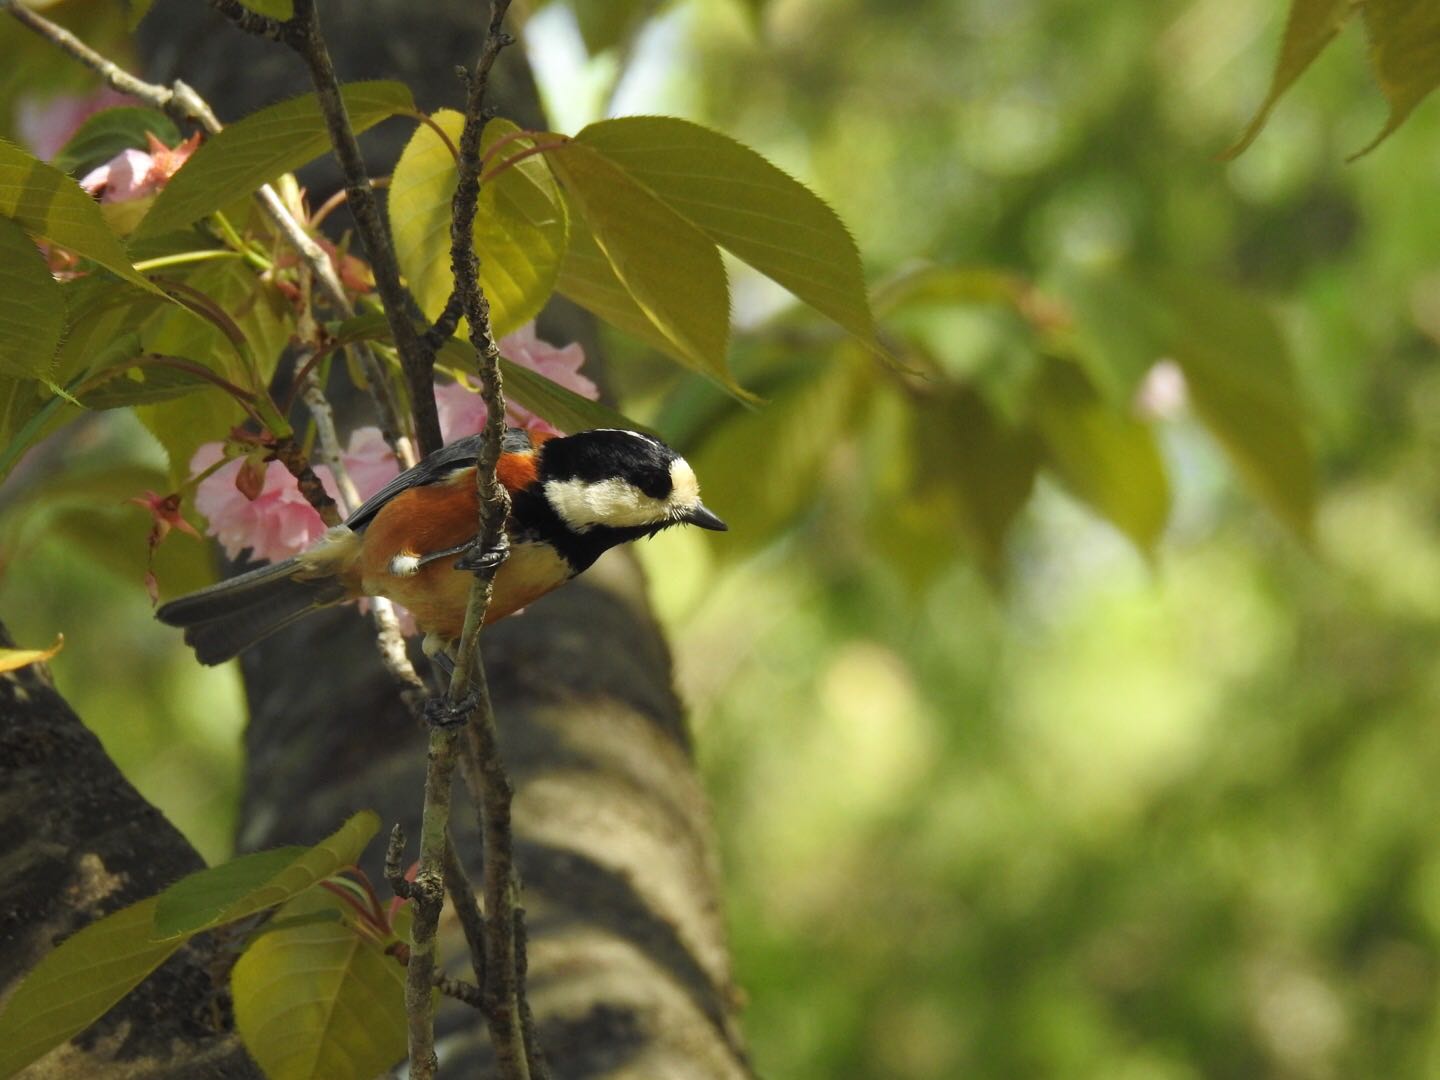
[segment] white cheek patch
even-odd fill
[[[676,458],[672,463],[670,469],[672,484],[672,491],[668,501],[673,512],[677,513],[692,509],[700,503],[698,480],[691,466],[682,458]]]
[[[596,526],[628,527],[656,524],[666,520],[669,510],[668,502],[648,496],[624,480],[613,478],[601,481],[586,481],[578,479],[545,482],[544,489],[547,500],[564,522],[576,531],[584,531]]]
[[[647,495],[625,480],[614,478],[601,481],[569,480],[548,482],[543,486],[547,499],[564,522],[571,528],[582,532],[597,526],[626,527],[658,525],[677,520],[700,504],[699,485],[693,470],[683,458],[675,458],[670,467],[672,489],[668,498],[660,499]]]

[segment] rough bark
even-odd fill
[[[52,685],[43,665],[0,675],[0,999],[8,995],[26,971],[65,937],[100,917],[157,892],[176,879],[203,866],[201,858],[174,827],[122,777],[101,746]],[[27,1077],[61,1080],[117,1076],[148,1080],[262,1080],[259,1072],[229,1030],[225,964],[212,937],[193,940],[87,1031],[25,1072]],[[0,626],[0,645],[13,645]]]

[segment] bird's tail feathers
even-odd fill
[[[297,559],[290,559],[253,570],[166,603],[156,611],[157,618],[170,625],[185,628],[185,641],[192,646],[202,664],[219,664],[316,609],[345,599],[346,591],[338,577],[299,577],[308,568]]]

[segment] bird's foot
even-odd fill
[[[423,709],[425,719],[430,726],[445,729],[462,726],[467,723],[479,702],[478,694],[472,692],[458,703],[452,704],[447,696],[438,696],[427,699]]]
[[[466,570],[481,574],[495,573],[508,557],[510,549],[510,542],[507,535],[502,532],[494,544],[486,547],[477,539],[464,554],[457,559],[454,565],[457,570]]]

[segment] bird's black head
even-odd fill
[[[691,524],[722,532],[727,526],[701,503],[698,482],[690,465],[662,441],[638,432],[620,429],[594,429],[548,440],[540,445],[537,479],[546,502],[567,529],[582,534],[599,529],[653,532],[674,524]]]

